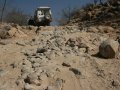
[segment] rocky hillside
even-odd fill
[[[94,25],[92,26],[97,25],[107,25],[111,26],[115,28],[119,28],[120,26],[120,0],[108,0],[104,3],[100,4],[89,4],[85,7],[82,9],[75,11],[71,20],[69,24],[70,25],[75,24],[81,26],[89,26]]]
[[[87,27],[82,29],[77,26],[59,26],[51,27],[53,26],[45,27],[41,27],[39,28],[31,26],[21,26],[14,24],[1,24],[0,27],[0,84],[0,90],[120,90],[120,69],[119,71],[120,63],[120,50],[117,48],[120,48],[119,42],[120,40],[119,36],[120,34],[120,29],[115,29],[109,26],[95,26]]]

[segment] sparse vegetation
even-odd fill
[[[71,10],[70,13],[67,11],[61,12],[64,14],[62,14],[64,18],[61,19],[61,21],[63,21],[64,23],[64,25],[68,24],[70,22],[71,24],[76,23],[80,24],[80,26],[82,22],[82,24],[84,23],[86,25],[95,25],[100,24],[98,25],[104,24],[108,24],[108,22],[111,26],[112,24],[113,23],[118,22],[117,25],[115,25],[115,27],[118,26],[120,26],[120,0],[104,0],[106,1],[100,0],[93,0],[93,3],[88,3],[87,5],[80,9],[75,10],[77,11]],[[65,16],[68,15],[70,16],[70,19],[67,19],[69,18]],[[64,21],[68,21],[66,22],[65,23]],[[112,21],[109,21],[110,20]]]
[[[69,7],[64,9],[63,9],[61,13],[63,13],[61,15],[61,19],[59,21],[58,19],[59,25],[64,25],[68,23],[72,20],[73,16],[77,14],[79,10],[80,9],[74,8]]]
[[[7,14],[5,17],[5,21],[8,23],[15,23],[21,25],[27,25],[27,20],[29,16],[25,14],[20,10],[13,9],[13,10],[8,13]]]
[[[7,0],[5,0],[3,6],[2,8],[1,6],[1,19],[0,17],[2,23],[3,20],[3,16],[6,5]]]

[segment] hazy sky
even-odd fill
[[[60,12],[63,11],[61,10],[69,7],[74,8],[75,7],[76,8],[80,7],[84,5],[89,2],[93,2],[93,0],[7,0],[7,2],[12,4],[13,7],[18,8],[23,11],[27,13],[28,14],[33,15],[34,13],[34,11],[37,7],[42,6],[47,6],[51,7],[53,15],[54,20],[55,19],[59,17],[60,17]],[[13,2],[10,2],[11,1]]]

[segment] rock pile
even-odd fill
[[[45,27],[39,27],[41,28],[36,35],[36,32],[35,34],[36,27],[29,26],[25,26],[9,25],[16,30],[20,30],[26,34],[28,38],[13,38],[7,39],[11,41],[10,42],[9,44],[5,44],[5,40],[8,40],[6,39],[1,39],[0,44],[0,89],[3,90],[39,90],[93,90],[91,89],[100,90],[106,90],[106,86],[109,90],[116,88],[115,90],[119,90],[120,89],[119,78],[120,72],[118,67],[120,66],[119,59],[119,58],[114,57],[119,53],[116,53],[120,50],[117,50],[119,43],[119,37],[115,42],[116,36],[117,38],[116,33],[113,28],[106,26],[98,26],[81,29],[76,26],[69,26],[51,27],[53,26]],[[94,56],[98,51],[100,53],[102,57],[99,58]],[[115,33],[115,38],[113,41],[111,36],[109,35],[114,35]],[[8,30],[8,27],[6,27],[5,30],[11,31],[12,29]],[[105,58],[109,58],[106,61]],[[15,33],[14,35],[10,34],[14,37]],[[110,40],[107,39],[109,38]],[[100,45],[100,50],[99,48]]]
[[[14,38],[21,38],[26,37],[31,34],[31,35],[35,34],[35,30],[38,29],[36,27],[28,26],[20,26],[16,24],[7,24],[5,23],[1,25],[0,30],[0,39]],[[27,33],[27,34],[26,35],[26,33]]]
[[[120,14],[120,0],[108,0],[104,3],[100,4],[96,5],[97,4],[91,4],[82,9],[81,9],[76,12],[75,13],[72,20],[71,20],[69,24],[71,25],[76,24],[80,26],[85,26],[83,25],[88,26],[89,26],[93,25],[91,26],[98,25],[107,25],[112,26],[116,28],[119,28],[120,26],[120,16],[119,18]]]
[[[79,37],[75,36],[73,39],[71,36],[67,36],[70,34],[74,34],[82,31],[78,30],[72,29],[69,28],[66,28],[66,30],[45,31],[39,33],[39,37],[37,38],[32,39],[32,41],[28,42],[31,46],[38,46],[32,50],[22,52],[27,58],[23,60],[21,72],[21,76],[22,77],[18,78],[17,83],[18,86],[21,85],[21,81],[22,82],[24,86],[24,90],[28,90],[30,89],[37,90],[38,88],[42,90],[46,89],[47,90],[61,90],[62,86],[62,85],[64,82],[65,81],[60,78],[56,77],[56,75],[60,72],[61,72],[60,67],[62,66],[70,68],[68,71],[69,71],[75,75],[81,75],[81,74],[80,70],[76,68],[72,68],[72,62],[68,61],[65,61],[65,62],[61,60],[61,63],[59,67],[59,63],[55,63],[58,57],[62,58],[66,58],[70,56],[80,56],[84,54],[84,53],[88,53],[89,49],[88,45],[85,42],[85,40],[78,36]],[[51,82],[50,79],[51,78],[55,84],[51,86],[49,83]],[[70,29],[71,31],[68,30]],[[84,38],[84,35],[83,36]],[[47,38],[44,38],[45,37]]]

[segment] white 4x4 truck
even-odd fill
[[[35,10],[34,17],[29,19],[28,21],[28,25],[41,26],[49,26],[50,24],[51,21],[52,23],[52,17],[51,8],[49,7],[39,7]]]

